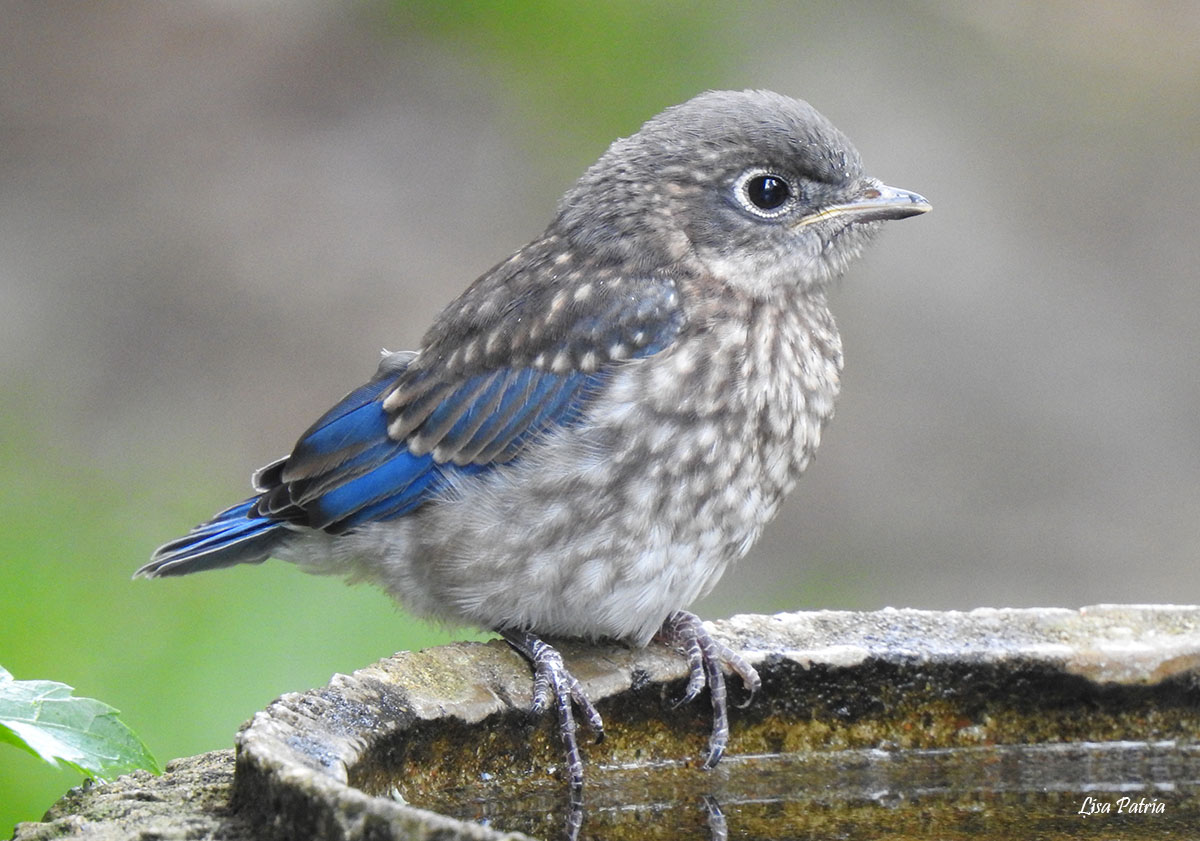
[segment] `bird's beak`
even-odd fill
[[[848,217],[850,221],[895,220],[928,212],[933,206],[921,195],[905,190],[888,186],[871,178],[853,200],[844,203],[827,206],[799,220],[795,227],[803,226],[834,217]]]

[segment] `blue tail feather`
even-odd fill
[[[179,575],[246,563],[261,563],[270,556],[286,533],[286,527],[278,521],[249,515],[257,498],[252,498],[219,513],[184,536],[168,542],[155,551],[150,561],[135,573],[135,577],[159,577]]]

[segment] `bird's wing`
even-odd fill
[[[254,509],[257,515],[340,533],[369,522],[390,519],[411,512],[441,490],[446,476],[479,473],[520,457],[523,450],[548,431],[577,421],[617,364],[662,351],[680,331],[684,320],[673,282],[664,279],[591,282],[583,293],[580,285],[531,289],[481,315],[475,286],[437,321],[420,353],[389,355],[371,381],[348,395],[304,433],[289,456],[260,470],[254,480],[262,494]]]

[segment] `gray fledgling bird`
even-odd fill
[[[839,390],[842,344],[826,302],[826,288],[885,221],[929,211],[926,199],[867,177],[851,142],[810,106],[774,92],[707,92],[650,119],[635,135],[616,141],[565,195],[546,232],[481,277],[443,311],[415,351],[386,354],[373,379],[345,397],[302,435],[291,453],[254,474],[255,495],[158,549],[136,575],[157,578],[279,557],[309,571],[375,581],[410,610],[427,617],[494,630],[530,661],[534,672],[534,710],[556,707],[573,790],[583,782],[573,706],[602,734],[602,720],[558,654],[541,636],[613,638],[644,646],[656,636],[687,654],[691,673],[685,700],[709,687],[714,719],[705,766],[716,765],[729,738],[723,665],[738,674],[752,694],[759,680],[751,665],[712,639],[687,606],[712,588],[730,563],[748,551],[812,457]]]

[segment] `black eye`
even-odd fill
[[[784,204],[791,196],[791,190],[789,184],[779,176],[768,174],[763,174],[751,178],[746,185],[747,196],[756,207],[766,211],[776,210]]]
[[[756,168],[743,173],[735,185],[735,194],[738,201],[745,210],[760,218],[773,219],[784,215],[791,209],[797,196],[791,181],[785,176],[775,171]]]

